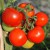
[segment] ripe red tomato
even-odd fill
[[[37,26],[36,27],[28,32],[28,36],[27,34],[29,40],[35,43],[40,43],[44,40],[45,36],[45,35],[44,31],[41,27]]]
[[[2,15],[2,21],[9,26],[18,26],[22,21],[22,17],[21,13],[17,10],[16,10],[13,8],[6,8]]]
[[[12,30],[9,35],[9,39],[12,45],[17,46],[17,47],[21,46],[26,43],[27,39],[26,35],[24,31],[18,28],[17,28],[13,30]]]
[[[23,3],[19,4],[19,7],[24,8],[26,7],[27,3]]]
[[[37,21],[36,19],[35,25],[42,26],[46,25],[48,22],[48,16],[43,12],[39,12],[35,15],[37,16]]]
[[[26,21],[25,20],[25,14],[22,12],[20,12],[22,16],[22,20]]]
[[[34,6],[33,5],[29,3],[22,3],[18,5],[20,8],[24,8],[29,4],[30,4],[30,6],[33,10],[34,8]]]

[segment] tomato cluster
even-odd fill
[[[44,12],[39,12],[35,14],[35,7],[32,4],[29,3],[21,3],[21,4],[19,4],[17,7],[19,8],[19,10],[17,8],[16,9],[12,7],[9,7],[5,9],[2,14],[2,27],[4,31],[6,31],[9,32],[9,34],[8,37],[11,44],[18,47],[20,46],[25,46],[24,48],[29,48],[34,45],[35,42],[37,44],[37,43],[41,43],[45,39],[45,33],[42,27],[45,26],[48,23],[48,17],[47,14],[44,13]],[[27,45],[31,44],[30,46]],[[28,44],[27,44],[28,43]],[[33,44],[33,45],[32,44]],[[27,47],[26,46],[27,46]]]

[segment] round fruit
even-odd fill
[[[15,28],[17,29],[12,30],[9,35],[9,40],[11,43],[13,45],[18,47],[24,45],[26,43],[27,39],[25,32],[19,28]]]
[[[12,27],[8,26],[4,23],[2,23],[2,26],[3,30],[8,32],[12,31],[15,27]]]
[[[29,17],[33,17],[35,14],[35,12],[31,10],[32,11],[28,11],[27,14]]]
[[[6,25],[11,26],[18,26],[22,21],[22,17],[21,13],[17,10],[16,10],[13,8],[6,8],[2,15],[2,20]]]
[[[26,7],[27,3],[23,3],[19,4],[19,7],[24,8]]]
[[[24,48],[28,48],[28,49],[33,47],[34,43],[28,40],[27,41],[22,47]]]
[[[28,32],[28,36],[27,34],[29,40],[35,43],[40,43],[44,40],[45,36],[45,35],[44,31],[41,27],[37,26],[36,27]]]
[[[35,25],[42,26],[46,25],[48,22],[48,16],[43,12],[39,12],[35,15],[37,16],[37,21],[36,19]]]

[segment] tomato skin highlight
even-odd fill
[[[9,8],[11,7],[7,8],[6,8],[2,15],[2,21],[9,26],[18,26],[22,21],[22,15],[18,12],[20,11],[13,9],[15,8]]]
[[[27,38],[25,32],[19,28],[15,28],[17,29],[12,30],[9,35],[9,40],[12,45],[19,47],[25,44],[27,40]]]
[[[35,15],[37,16],[37,21],[36,19],[35,25],[40,26],[45,26],[48,22],[48,16],[43,12],[39,12]]]
[[[28,36],[27,34],[29,40],[35,43],[40,43],[44,40],[45,36],[45,35],[44,31],[41,27],[37,26],[36,27],[28,32]]]

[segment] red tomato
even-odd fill
[[[25,22],[25,14],[22,12],[20,12],[22,16],[22,18]]]
[[[35,15],[37,16],[37,21],[36,19],[35,25],[42,26],[46,25],[48,22],[48,17],[45,13],[41,12],[39,12]]]
[[[29,40],[35,43],[40,43],[44,40],[45,36],[45,35],[44,31],[41,27],[37,26],[36,27],[28,32],[28,36],[27,34]]]
[[[35,14],[34,10],[27,12],[27,14],[29,17],[33,17]]]
[[[30,6],[33,10],[34,8],[34,6],[29,3],[20,3],[22,4],[17,5],[21,8],[25,8],[28,4],[30,4]]]
[[[17,28],[13,30],[12,30],[9,35],[9,39],[12,45],[17,46],[17,47],[21,46],[26,43],[27,39],[26,35],[24,31],[18,28]]]
[[[21,13],[17,10],[16,10],[13,8],[6,8],[2,15],[2,21],[9,26],[18,26],[22,21],[22,17]]]
[[[27,3],[23,3],[19,4],[19,7],[24,8],[26,7]]]

